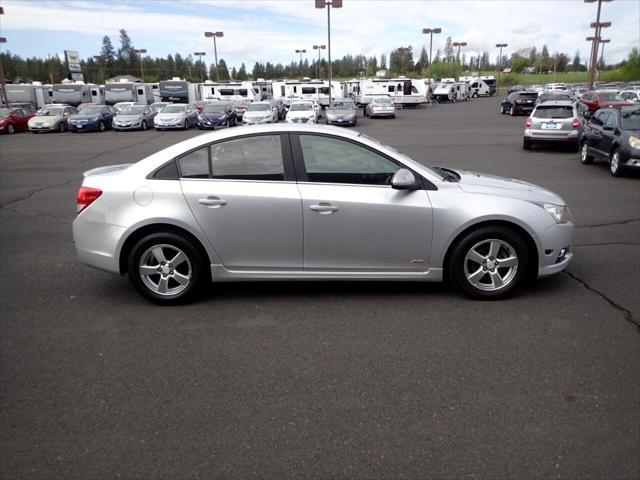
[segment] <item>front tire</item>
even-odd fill
[[[188,303],[198,298],[207,280],[205,260],[195,246],[188,240],[180,235],[172,233],[154,233],[141,238],[130,252],[127,262],[127,268],[129,279],[136,290],[145,298],[160,305],[174,305]]]
[[[60,133],[62,133],[66,131],[66,126],[64,122],[60,122],[59,128],[58,128]]]
[[[532,149],[532,145],[531,141],[525,140],[523,140],[523,149],[526,150],[530,150]]]
[[[515,116],[516,114],[515,108],[512,106],[509,111],[510,116]]]
[[[488,226],[479,228],[466,234],[453,248],[448,261],[447,272],[452,284],[471,298],[488,300],[502,298],[507,296],[523,282],[530,266],[531,257],[526,243],[520,234],[506,227],[498,226]]]
[[[500,109],[500,113],[504,115],[506,112],[504,106],[505,105],[501,105]]]
[[[7,133],[10,134],[14,134],[15,132],[15,128],[13,124],[9,123],[7,127]]]
[[[98,127],[99,132],[104,132],[106,129],[106,127],[104,123],[103,122],[99,122]]]
[[[141,129],[144,131],[148,130],[147,129],[147,122],[143,120],[141,124]]]
[[[611,153],[609,162],[610,168],[610,172],[613,177],[620,177],[622,174],[622,168],[620,162],[620,154],[617,148]]]

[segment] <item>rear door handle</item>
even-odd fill
[[[321,202],[318,204],[314,204],[310,205],[310,209],[317,212],[321,214],[330,214],[338,210],[338,207],[329,203],[325,202]]]
[[[202,198],[198,199],[199,203],[208,207],[214,208],[218,208],[222,206],[226,205],[226,201],[215,196],[210,196],[206,198]]]

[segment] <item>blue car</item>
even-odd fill
[[[237,118],[234,106],[232,103],[217,102],[206,105],[198,116],[197,125],[199,129],[215,129],[221,127],[237,126]]]
[[[91,105],[83,108],[77,113],[68,117],[68,127],[71,132],[89,131],[104,131],[112,127],[113,118],[115,114],[115,111],[112,107],[104,105]]]

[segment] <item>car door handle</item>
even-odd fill
[[[218,208],[222,206],[226,205],[227,202],[224,200],[214,196],[210,196],[206,198],[202,198],[198,199],[199,203],[208,207],[214,208]]]
[[[338,207],[329,203],[323,202],[318,203],[320,204],[314,204],[310,205],[310,209],[317,212],[321,214],[330,214],[338,210]]]

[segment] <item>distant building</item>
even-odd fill
[[[388,71],[385,69],[379,69],[381,70],[376,71],[376,77],[385,77],[387,75]]]
[[[138,83],[142,83],[142,80],[136,77],[129,75],[118,75],[113,77],[112,77],[105,80],[105,83],[116,83],[125,82]]]
[[[536,71],[535,67],[526,67],[523,69],[523,73],[528,74],[535,74],[536,72]]]
[[[512,69],[510,68],[507,68],[503,69],[502,73],[508,75],[510,75],[512,73]]]

